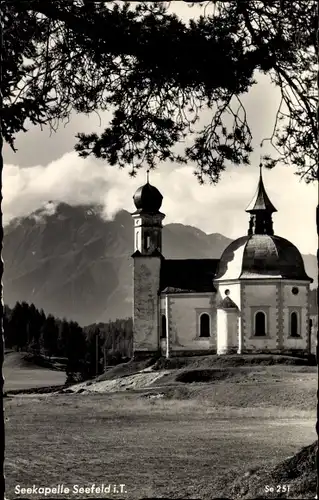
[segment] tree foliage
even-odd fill
[[[317,174],[318,128],[317,121],[316,60],[318,53],[316,38],[317,21],[316,2],[312,0],[244,0],[240,2],[207,2],[215,5],[215,9],[186,24],[168,11],[168,3],[156,2],[120,3],[79,0],[16,0],[4,3],[4,106],[2,119],[5,140],[13,147],[16,133],[26,129],[27,120],[56,128],[60,120],[68,119],[72,111],[86,113],[112,111],[112,119],[101,134],[79,134],[76,149],[82,157],[92,154],[120,167],[130,166],[132,176],[142,164],[153,168],[161,161],[194,162],[198,179],[216,182],[228,163],[247,164],[252,150],[252,135],[242,98],[256,82],[257,72],[265,73],[280,90],[281,100],[270,141],[276,149],[273,157],[265,156],[264,163],[271,168],[281,161],[292,165],[307,182],[314,180]],[[203,109],[209,110],[210,122],[203,125],[199,120]],[[175,146],[181,141],[185,150],[178,154]]]
[[[49,314],[45,320],[40,330],[41,341],[44,352],[50,357],[57,353],[58,345],[58,339],[59,329],[56,321],[53,315]]]
[[[98,331],[99,333],[100,341],[101,347],[103,344],[103,351],[105,350],[107,354],[107,358],[112,362],[112,360],[120,359],[123,357],[131,357],[133,353],[133,323],[132,318],[127,318],[125,319],[118,319],[104,323],[94,324],[89,326],[84,329],[88,337],[94,337]],[[102,338],[104,342],[101,342]]]
[[[132,356],[132,318],[126,319],[119,319],[106,323],[94,324],[83,328],[73,321],[61,320],[50,314],[46,316],[43,310],[38,310],[33,304],[29,305],[25,302],[17,302],[12,309],[8,306],[4,306],[4,331],[6,347],[31,354],[36,356],[38,361],[53,357],[63,358],[68,361],[66,369],[68,374],[81,373],[82,378],[89,378],[96,375],[96,368],[98,368],[98,373],[102,373],[105,366],[116,364]],[[99,362],[96,367],[96,358]]]

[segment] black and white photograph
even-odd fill
[[[318,6],[315,0],[100,1],[86,0],[0,0],[1,40],[0,70],[1,270],[1,451],[0,500],[27,499],[195,500],[302,499],[318,499],[318,187]]]

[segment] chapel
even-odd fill
[[[265,191],[261,168],[256,194],[246,210],[249,215],[247,234],[233,241],[225,250],[219,259],[166,259],[162,252],[162,223],[165,216],[160,210],[163,198],[158,189],[150,184],[148,177],[146,184],[137,189],[133,197],[136,209],[132,214],[134,226],[133,281],[133,358],[163,355],[167,357],[204,354],[255,353],[307,355],[310,351],[309,285],[313,280],[306,274],[303,259],[298,249],[290,242],[274,233],[272,215],[276,210]]]

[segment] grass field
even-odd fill
[[[171,498],[200,498],[208,500],[220,496],[226,485],[223,476],[231,470],[241,475],[248,469],[262,465],[276,463],[316,440],[315,414],[317,379],[316,367],[276,366],[242,370],[229,378],[198,384],[173,383],[172,375],[168,375],[166,386],[150,391],[125,391],[109,394],[69,394],[16,396],[5,400],[6,428],[6,460],[7,494],[10,499],[19,497],[13,493],[15,486],[55,486],[62,483],[71,489],[75,483],[81,486],[96,484],[125,484],[127,493],[103,495],[108,498],[140,499],[152,496]],[[165,396],[159,399],[148,397],[160,390]],[[88,494],[70,495],[64,498],[89,498]],[[289,498],[295,497],[290,490]]]
[[[23,360],[23,354],[15,352],[7,352],[5,355],[3,370],[5,380],[4,391],[33,388],[34,387],[42,387],[65,384],[66,374],[62,371],[52,370],[35,366]]]

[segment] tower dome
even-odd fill
[[[144,185],[138,188],[133,197],[133,201],[138,212],[154,213],[158,212],[160,208],[162,203],[163,197],[159,190],[153,186],[149,183],[148,172],[147,173],[147,183]]]
[[[313,281],[306,273],[302,256],[299,251],[292,243],[285,239],[278,236],[265,234],[254,234],[241,237],[232,242],[225,250],[220,259],[215,279],[227,280],[269,278],[276,278],[287,279]]]
[[[292,243],[285,239],[275,235],[273,230],[272,213],[277,211],[267,194],[263,183],[261,169],[260,176],[256,194],[250,205],[246,210],[251,216],[247,235],[235,240],[226,248],[221,257],[215,277],[216,280],[226,280],[269,278],[277,278],[299,280],[313,281],[306,273],[302,256],[299,251]]]

